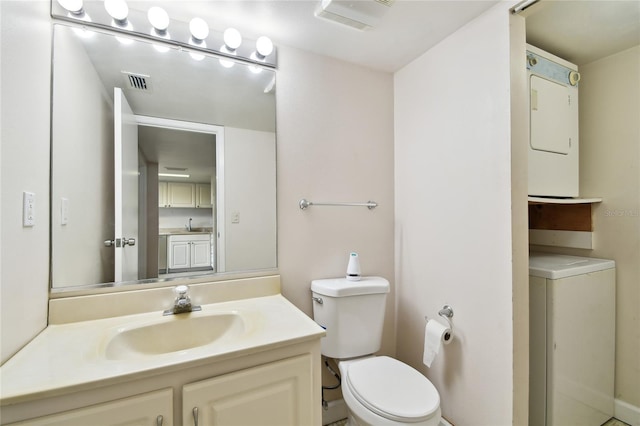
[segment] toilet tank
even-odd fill
[[[386,297],[390,289],[389,281],[380,277],[362,277],[360,281],[350,281],[345,278],[334,279],[312,280],[311,287],[313,299],[313,312],[314,320],[326,330],[326,336],[321,339],[321,353],[328,357],[339,359],[358,357],[374,353],[380,349],[384,319]]]

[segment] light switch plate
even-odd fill
[[[69,202],[68,198],[61,197],[61,225],[66,225],[68,224],[69,216]]]
[[[35,226],[35,194],[31,192],[23,191],[23,227],[30,227]]]

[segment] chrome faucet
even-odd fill
[[[192,230],[192,218],[189,218],[188,223],[189,224],[185,226],[188,231],[191,232]]]
[[[173,307],[164,311],[163,316],[170,315],[191,312],[201,310],[201,306],[196,305],[192,305],[190,297],[188,293],[189,288],[185,285],[181,285],[174,288],[176,296]]]

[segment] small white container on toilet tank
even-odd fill
[[[357,357],[375,353],[380,349],[384,319],[385,303],[386,297],[390,290],[390,284],[386,279],[379,277],[362,277],[360,281],[350,281],[345,278],[313,280],[311,284],[311,289],[313,297],[313,315],[316,322],[327,330],[327,336],[321,339],[322,354],[331,358],[342,359]]]

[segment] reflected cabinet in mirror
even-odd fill
[[[53,52],[51,244],[53,289],[83,286],[134,284],[184,276],[263,270],[276,268],[275,71],[188,52],[174,46],[158,46],[145,41],[55,23]]]

